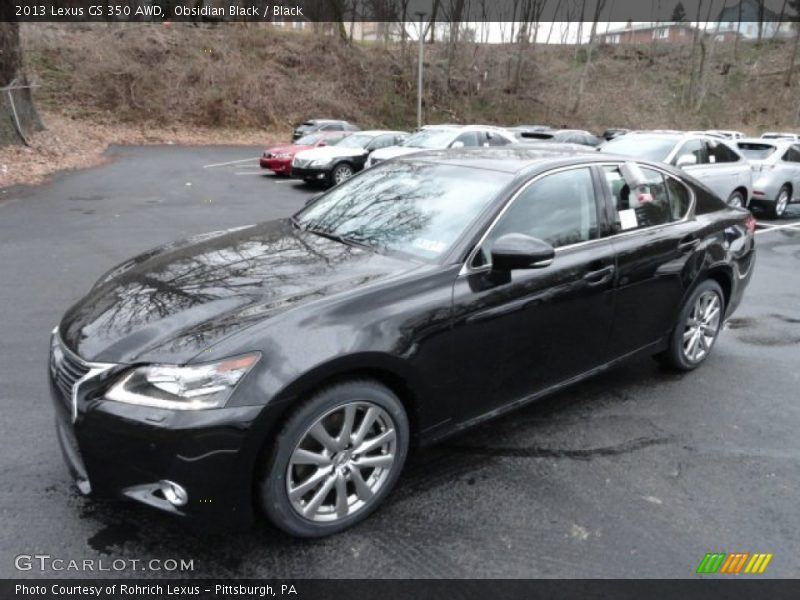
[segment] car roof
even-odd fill
[[[437,163],[516,174],[545,167],[586,162],[628,161],[645,162],[635,158],[602,153],[588,147],[576,144],[550,144],[514,144],[492,147],[474,147],[439,150],[428,150],[397,157],[395,161]]]
[[[325,118],[319,119],[315,118],[313,119],[309,119],[303,122],[306,123],[321,124],[340,123],[349,123],[348,121],[339,119],[329,119]]]
[[[489,130],[500,131],[511,134],[507,128],[493,125],[471,124],[443,124],[439,125],[426,125],[421,129],[451,129],[455,131],[474,130]]]
[[[389,130],[363,130],[361,131],[353,132],[352,135],[369,135],[374,136],[390,134],[401,135],[408,135],[408,132],[403,131]]]

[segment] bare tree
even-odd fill
[[[455,60],[462,18],[464,13],[465,4],[465,0],[450,0],[445,12],[449,20],[448,59],[447,57],[446,77],[449,85],[451,78],[452,67]]]
[[[596,42],[597,27],[601,13],[605,6],[606,0],[597,0],[595,7],[586,54],[586,58],[583,69],[580,76],[576,96],[571,111],[572,114],[577,113],[580,107],[585,87],[586,80],[588,76],[591,65],[592,57]]]
[[[790,18],[794,27],[794,40],[789,63],[786,73],[784,83],[786,87],[791,88],[793,80],[793,76],[800,46],[800,0],[791,0],[790,4],[795,14]],[[798,103],[798,119],[800,119],[800,103]]]
[[[435,43],[436,29],[436,25],[440,4],[440,0],[434,0],[433,2],[430,22],[429,26],[429,30],[430,34],[429,43]]]
[[[650,52],[649,59],[649,64],[653,65],[655,61],[655,57],[657,42],[657,37],[659,22],[660,24],[659,18],[661,6],[661,0],[657,0],[653,7],[654,13],[654,28],[652,32]]]
[[[737,15],[737,19],[736,36],[734,42],[734,62],[738,64],[739,54],[739,43],[741,35],[740,34],[742,22],[743,2],[740,1],[738,4]]]
[[[718,19],[713,34],[709,35],[706,32],[701,42],[701,57],[698,74],[698,87],[697,96],[695,102],[695,111],[701,108],[707,92],[708,66],[711,63],[716,45],[716,39],[719,33],[721,23]],[[723,11],[726,5],[723,4]],[[709,4],[709,13],[711,9]]]
[[[29,86],[25,88],[27,81],[22,74],[22,55],[20,47],[20,36],[18,23],[14,22],[14,4],[3,1],[0,5],[0,89],[0,144],[9,144],[28,143],[26,134],[44,128],[34,107]]]

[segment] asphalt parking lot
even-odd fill
[[[83,499],[71,486],[57,446],[46,379],[48,334],[65,309],[111,266],[143,250],[179,237],[289,215],[317,191],[299,183],[262,174],[255,164],[260,148],[159,146],[111,148],[108,165],[60,175],[45,186],[0,190],[0,470],[4,484],[0,490],[0,577],[85,576],[75,572],[17,572],[14,567],[15,555],[44,553],[67,559],[194,559],[194,577],[689,577],[707,552],[773,552],[766,577],[800,577],[800,393],[800,204],[781,222],[764,221],[759,232],[756,272],[743,302],[706,364],[692,374],[665,374],[649,359],[640,360],[429,449],[415,452],[390,500],[369,520],[345,534],[314,542],[294,540],[264,525],[236,535],[202,534],[150,509],[126,503]],[[112,574],[142,576],[137,571]]]

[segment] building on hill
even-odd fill
[[[690,43],[694,35],[695,28],[687,23],[672,22],[660,23],[636,23],[628,22],[623,28],[611,30],[600,34],[600,42],[613,45],[626,44],[646,44],[654,41],[673,44]]]
[[[789,37],[793,35],[792,24],[788,19],[788,14],[777,13],[766,6],[764,2],[756,0],[740,0],[739,2],[723,8],[717,16],[716,21],[720,23],[719,32],[737,32],[746,39],[757,39],[759,35],[759,22],[761,27],[761,38]],[[716,22],[709,25],[708,29],[716,29]]]

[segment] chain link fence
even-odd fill
[[[37,86],[28,83],[23,79],[15,79],[8,85],[0,88],[0,144],[22,144],[29,145],[29,137],[35,132],[44,130],[44,126],[33,104],[31,89]]]

